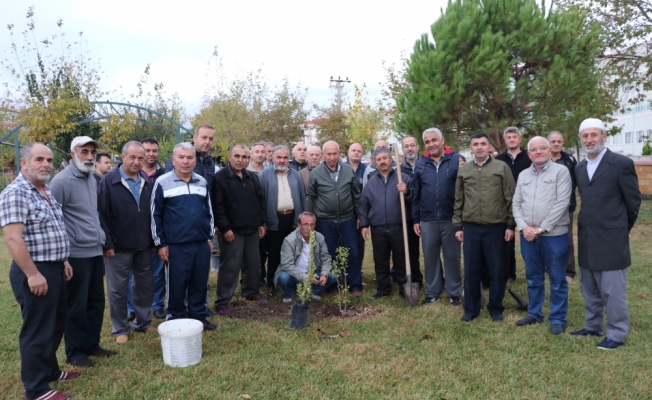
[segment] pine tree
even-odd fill
[[[447,8],[431,27],[433,42],[424,34],[416,43],[408,62],[406,73],[407,86],[397,100],[396,126],[400,133],[420,137],[423,130],[433,126],[439,127],[445,134],[464,141],[470,134],[481,131],[490,135],[500,148],[502,131],[508,126],[518,126],[526,132],[526,136],[545,135],[552,130],[568,132],[572,143],[581,120],[589,116],[606,118],[615,107],[614,93],[609,91],[596,62],[603,46],[598,25],[587,23],[585,17],[576,13],[562,13],[531,0],[449,0]]]

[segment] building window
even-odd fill
[[[622,135],[623,134],[619,133],[613,136],[613,143],[614,145],[621,144],[622,142]]]
[[[628,144],[633,143],[633,132],[626,132],[625,135],[625,143]]]
[[[637,131],[636,138],[636,143],[643,143],[644,141],[644,131]]]

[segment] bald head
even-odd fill
[[[323,157],[324,161],[328,167],[332,169],[336,168],[337,164],[339,160],[340,152],[339,146],[336,142],[332,141],[327,141],[323,146]]]
[[[361,144],[357,143],[354,143],[350,145],[350,146],[347,153],[347,156],[349,163],[355,166],[361,162],[361,160],[363,152],[363,148]]]
[[[388,148],[389,150],[389,145],[387,141],[383,140],[378,140],[374,146],[374,150],[378,149],[379,148]]]

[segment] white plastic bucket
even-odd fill
[[[202,354],[202,337],[203,325],[200,321],[193,319],[174,319],[176,320],[166,321],[158,326],[158,332],[160,336],[162,346],[163,360],[165,364],[175,367],[184,367],[196,364],[201,360]]]

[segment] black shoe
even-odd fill
[[[516,322],[516,326],[525,326],[537,324],[541,323],[541,321],[536,320],[533,316],[529,315],[524,318]]]
[[[154,310],[153,313],[154,317],[158,319],[166,319],[167,315],[164,309],[157,309],[159,310]]]
[[[203,329],[206,331],[212,331],[216,329],[216,325],[211,323],[205,319],[200,319],[202,320],[198,320],[203,323]]]
[[[97,349],[89,353],[89,356],[104,357],[110,357],[117,354],[117,352],[104,349],[100,347],[97,348]]]
[[[459,297],[451,297],[450,300],[451,306],[454,307],[458,307],[461,305],[461,301]]]
[[[421,305],[424,305],[436,303],[439,301],[439,298],[435,297],[427,297],[422,301]]]
[[[214,317],[218,315],[214,312],[208,307],[206,307],[206,313],[207,317]]]
[[[377,293],[372,296],[372,299],[377,300],[383,297],[389,296],[389,294],[388,294]]]
[[[509,278],[508,278],[506,282],[507,284],[511,284],[511,283],[515,282],[516,278],[512,277],[511,277]]]
[[[605,338],[602,342],[597,345],[597,348],[603,350],[613,350],[625,344],[622,342],[617,342],[607,338]]]
[[[553,335],[558,335],[562,334],[565,330],[565,325],[559,324],[552,324],[550,328],[550,333]]]
[[[134,313],[133,311],[128,313],[128,321],[130,322],[134,321],[136,316],[135,315],[135,311]]]
[[[599,332],[595,331],[590,331],[585,329],[581,329],[581,330],[571,332],[570,335],[575,336],[592,336],[599,337],[603,336],[603,334]]]
[[[463,314],[465,315],[461,318],[461,322],[463,322],[468,323],[478,317],[470,314]]]
[[[502,314],[495,314],[491,316],[493,317],[492,318],[493,322],[501,322],[505,319],[504,318]]]
[[[87,368],[87,367],[91,367],[93,366],[93,362],[89,359],[87,357],[83,357],[75,360],[70,360],[69,359],[68,364],[78,367]]]

